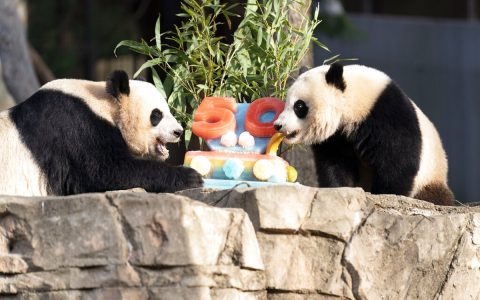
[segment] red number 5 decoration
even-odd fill
[[[192,125],[192,132],[196,135],[205,139],[212,139],[221,137],[224,134],[230,131],[235,131],[236,123],[234,112],[236,111],[236,102],[234,98],[228,97],[206,97],[201,103],[194,115],[194,121]]]

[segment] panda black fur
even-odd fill
[[[323,66],[312,69],[299,76],[289,89],[285,109],[275,123],[275,128],[285,134],[287,143],[313,144],[319,177],[319,185],[325,187],[348,186],[361,186],[375,194],[393,194],[410,196],[437,204],[452,205],[454,197],[447,184],[447,159],[439,136],[434,126],[423,113],[386,74],[378,70],[364,66],[356,65],[343,66],[337,63],[330,66]]]
[[[164,144],[178,141],[183,129],[170,113],[167,103],[154,86],[146,82],[130,80],[125,72],[117,71],[112,74],[107,82],[95,82],[83,80],[66,79],[56,80],[48,83],[24,102],[7,111],[0,113],[0,134],[2,141],[0,148],[0,161],[2,168],[0,179],[0,194],[9,194],[29,196],[46,195],[64,195],[141,187],[151,192],[170,192],[202,185],[201,176],[191,168],[169,166],[163,162],[169,155]]]

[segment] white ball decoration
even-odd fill
[[[235,132],[228,132],[223,135],[222,135],[220,140],[220,144],[226,147],[232,147],[236,145],[237,143],[237,134],[236,136]]]
[[[249,148],[255,146],[255,140],[253,136],[247,131],[245,131],[241,133],[238,139],[238,144],[244,148]]]
[[[211,168],[211,163],[207,157],[203,156],[196,156],[191,160],[190,167],[196,170],[200,175],[205,176],[210,172]]]

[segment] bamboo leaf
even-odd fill
[[[161,40],[160,23],[160,17],[158,17],[156,22],[155,29],[155,37],[156,45],[158,50],[161,51],[162,46],[161,44]]]
[[[126,47],[133,51],[141,54],[148,55],[148,54],[150,51],[149,47],[144,44],[145,43],[129,40],[124,40],[120,42],[119,42],[114,49],[114,54],[116,57],[116,52],[118,48],[122,47]]]
[[[191,133],[189,129],[193,116],[186,113],[187,109],[195,109],[203,97],[212,93],[233,96],[239,101],[250,101],[259,97],[272,95],[284,98],[288,81],[312,43],[324,50],[329,51],[327,47],[314,37],[314,30],[320,24],[318,6],[315,8],[311,21],[301,5],[305,1],[293,0],[246,0],[245,12],[233,36],[233,42],[228,45],[225,38],[217,33],[224,26],[231,27],[232,19],[238,17],[235,7],[239,4],[227,5],[218,0],[181,0],[180,24],[173,31],[161,33],[160,16],[155,23],[155,37],[149,41],[121,41],[115,48],[115,54],[118,48],[125,47],[131,51],[145,55],[148,59],[135,74],[135,77],[146,68],[151,68],[155,86],[168,99],[168,103],[173,115],[186,125],[186,144],[190,139]],[[301,20],[297,27],[289,20],[289,10],[295,10]],[[160,68],[166,75],[163,83],[157,72]]]
[[[324,60],[323,63],[324,65],[328,65],[333,63],[341,56],[338,54]]]
[[[144,63],[136,72],[133,77],[136,78],[144,69],[152,67],[160,64],[161,62],[162,61],[158,58],[150,60],[149,60]]]
[[[174,86],[174,80],[170,74],[168,75],[167,75],[163,83],[163,85],[166,95],[168,95],[169,98],[171,96],[169,95],[173,92]]]
[[[186,131],[185,129],[185,145],[188,150],[189,143],[190,144],[192,133],[191,129],[187,129]]]
[[[262,45],[263,37],[263,29],[261,27],[258,29],[257,36],[257,45],[260,47]]]
[[[164,87],[159,76],[154,67],[151,67],[153,81],[155,86],[160,93],[163,98],[166,99],[168,99],[167,98]]]

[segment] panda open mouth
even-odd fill
[[[287,140],[288,139],[292,139],[300,132],[297,130],[295,131],[294,131],[290,133],[287,132],[285,136]]]
[[[157,141],[156,150],[163,156],[167,156],[169,155],[169,151],[166,147],[166,144],[158,138],[155,140]]]

